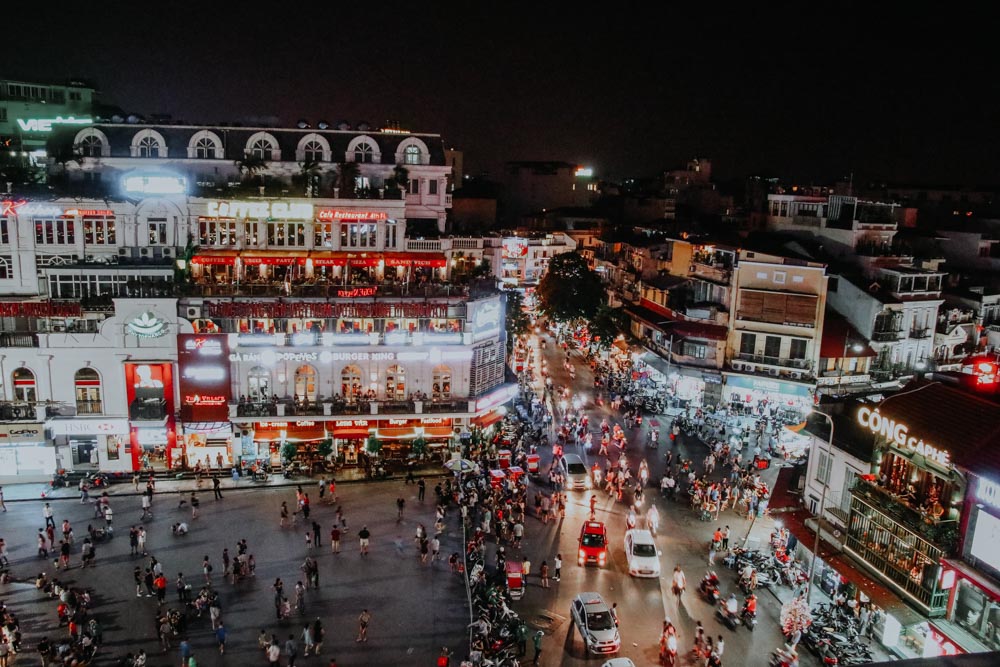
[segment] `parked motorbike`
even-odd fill
[[[50,483],[51,488],[56,489],[54,488],[69,487],[69,482],[68,478],[63,470],[60,470],[52,475],[52,479]]]

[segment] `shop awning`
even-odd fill
[[[485,428],[501,420],[504,417],[499,412],[494,410],[482,416],[478,417],[472,419],[472,424],[480,427]]]
[[[347,253],[335,252],[314,252],[310,252],[309,259],[314,267],[339,266],[345,266],[347,262]]]
[[[326,438],[326,431],[323,423],[320,422],[313,425],[307,426],[303,426],[291,423],[284,427],[272,425],[260,428],[255,428],[254,433],[254,441],[277,441],[281,439],[281,432],[285,431],[285,440],[295,442],[321,440]]]
[[[391,439],[410,439],[416,437],[416,430],[412,427],[394,427],[390,428],[377,428],[377,437]]]
[[[257,265],[286,265],[305,264],[305,253],[284,254],[272,252],[244,251],[240,256],[241,263],[248,266]]]
[[[333,437],[340,439],[365,439],[369,437],[372,429],[366,426],[343,426],[341,427],[335,427],[333,431]]]
[[[424,428],[424,436],[427,438],[449,438],[454,435],[454,431],[453,427],[447,426],[428,426]]]
[[[235,250],[220,250],[195,256],[191,258],[191,263],[195,265],[233,265],[239,252]]]
[[[384,253],[385,266],[396,267],[414,266],[419,267],[443,267],[447,265],[447,258],[441,253],[400,252]]]

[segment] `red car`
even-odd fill
[[[587,521],[582,526],[579,540],[578,561],[579,566],[592,563],[602,567],[607,563],[607,533],[605,525],[601,522],[595,521]]]

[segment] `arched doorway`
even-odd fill
[[[14,400],[32,403],[37,402],[36,380],[33,372],[27,368],[21,367],[13,371],[12,376],[14,391]]]
[[[248,376],[248,397],[251,402],[258,403],[269,402],[272,396],[271,385],[271,376],[270,371],[260,366],[256,366],[250,369]]]
[[[341,372],[341,395],[347,402],[352,403],[357,401],[360,397],[363,391],[361,369],[355,365],[350,365],[343,368]]]
[[[317,382],[316,370],[310,365],[304,365],[296,368],[294,379],[294,397],[297,402],[307,398],[309,402],[315,403],[317,396],[316,386]]]

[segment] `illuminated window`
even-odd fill
[[[166,219],[155,219],[151,218],[147,220],[147,236],[149,245],[167,245],[167,223]]]
[[[432,399],[443,399],[450,398],[451,394],[451,382],[452,376],[451,369],[446,366],[442,365],[434,368],[432,378]]]
[[[36,381],[33,372],[25,368],[21,367],[13,371],[12,377],[14,388],[14,400],[21,401],[32,403],[37,400],[36,389]]]
[[[356,401],[361,394],[363,389],[361,384],[362,380],[361,371],[359,367],[355,365],[350,365],[343,368],[341,372],[341,396],[346,400],[350,402]]]
[[[72,219],[60,218],[58,219],[35,219],[35,236],[36,244],[44,245],[75,244],[75,233],[74,222]]]
[[[112,216],[101,216],[97,217],[85,216],[82,221],[85,244],[102,245],[116,245],[116,237],[115,218]]]
[[[256,366],[250,369],[248,376],[248,397],[253,402],[268,402],[272,396],[271,391],[271,375],[269,371],[263,367]]]
[[[137,147],[137,157],[159,157],[160,145],[157,139],[153,137],[148,136],[141,139],[140,140]]]
[[[407,146],[404,150],[404,164],[411,165],[417,165],[421,164],[421,152],[419,147],[415,146]]]
[[[9,226],[8,218],[4,217],[5,218],[0,218],[0,243],[5,245],[9,243]]]
[[[354,161],[360,163],[371,163],[374,161],[375,149],[369,142],[362,142],[357,145],[354,150]]]
[[[295,372],[294,383],[294,395],[296,399],[301,400],[308,398],[311,402],[315,402],[317,396],[316,385],[316,371],[312,366],[304,365],[297,368]]]
[[[322,144],[316,141],[309,141],[303,148],[303,153],[304,161],[309,162],[319,162],[323,160],[324,152],[325,150]]]
[[[420,194],[420,180],[415,178],[411,178],[408,184],[409,194]]]
[[[393,365],[388,368],[386,372],[386,398],[389,400],[406,400],[406,393],[405,370],[401,365]]]
[[[101,396],[101,384],[99,374],[93,368],[82,368],[75,373],[75,390],[77,414],[82,415],[103,414]]]

